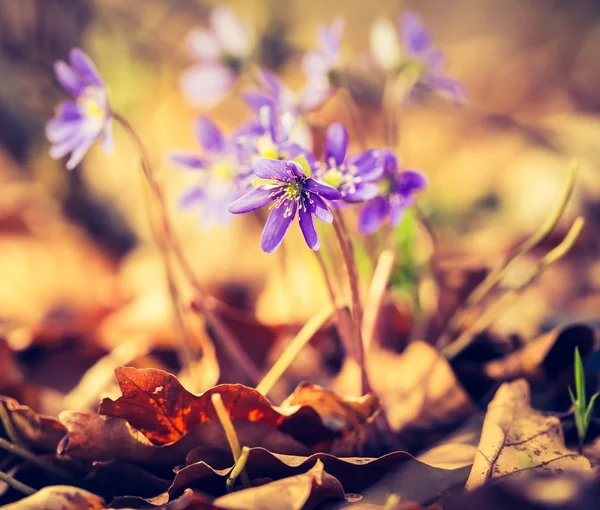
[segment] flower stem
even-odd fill
[[[178,306],[179,299],[172,269],[168,257],[168,250],[171,249],[186,277],[200,297],[194,303],[205,316],[206,320],[232,359],[254,384],[260,379],[259,371],[239,344],[227,326],[216,313],[216,300],[207,293],[196,277],[184,254],[176,237],[168,215],[164,196],[161,188],[156,180],[149,156],[143,143],[137,133],[126,119],[117,113],[113,113],[113,119],[122,126],[130,137],[139,153],[143,172],[158,205],[161,221],[161,232],[164,237],[156,240],[161,251],[177,321],[180,328],[185,325]],[[181,341],[180,350],[191,370],[195,351],[185,331],[181,331],[180,337]]]
[[[0,470],[0,480],[1,480],[9,485],[14,489],[28,496],[33,494],[37,491],[31,487],[17,480],[10,475]]]
[[[352,247],[347,231],[343,217],[339,211],[334,211],[334,217],[333,226],[342,254],[347,272],[351,294],[352,306],[352,313],[354,325],[354,333],[357,356],[357,361],[361,371],[361,389],[363,395],[371,390],[366,369],[363,338],[362,337],[362,307],[358,282],[358,277]]]
[[[281,355],[277,359],[275,363],[256,387],[256,390],[266,396],[289,367],[303,348],[313,337],[316,333],[330,318],[336,309],[332,306],[327,306],[308,320],[302,328],[292,340]]]
[[[236,465],[239,461],[241,456],[241,450],[239,441],[230,417],[223,403],[222,397],[219,393],[215,393],[211,396],[211,400],[218,418],[224,431],[234,458]],[[246,472],[242,470],[241,475],[242,483],[246,489],[250,486]]]
[[[334,309],[335,319],[336,324],[340,338],[348,355],[357,360],[358,354],[354,346],[352,339],[352,329],[350,324],[348,311],[346,306],[341,306],[338,300],[337,293],[334,288],[333,282],[321,253],[318,251],[313,251],[323,275],[330,299],[331,304]]]
[[[159,216],[161,220],[160,228],[156,228],[153,218],[153,213],[150,201],[146,200],[151,231],[155,242],[160,252],[167,281],[168,289],[172,304],[173,318],[175,327],[178,332],[177,336],[179,348],[180,362],[183,366],[191,370],[195,359],[194,352],[180,308],[180,299],[171,262],[169,257],[170,225],[167,217],[165,201],[162,191],[155,178],[149,156],[143,143],[137,133],[124,117],[114,113],[113,117],[125,130],[130,137],[139,153],[143,174],[159,208]]]

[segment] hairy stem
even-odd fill
[[[369,392],[371,388],[368,379],[365,361],[364,346],[362,334],[362,306],[357,272],[351,243],[349,239],[343,218],[339,211],[334,211],[334,217],[333,226],[343,257],[347,273],[350,288],[352,304],[352,311],[357,359],[361,372],[361,390],[363,394]]]
[[[241,454],[240,444],[231,419],[223,403],[222,396],[218,393],[216,393],[211,396],[211,400],[218,418],[224,431],[233,455],[236,464],[239,462]],[[245,488],[250,486],[248,477],[244,470],[242,471],[241,476],[242,481]]]
[[[345,305],[341,305],[339,301],[333,285],[333,281],[330,275],[324,260],[319,251],[313,251],[324,278],[330,299],[331,304],[334,308],[335,320],[339,335],[347,354],[356,360],[359,353],[357,353],[352,340],[352,330],[347,309]]]

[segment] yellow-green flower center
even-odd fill
[[[87,117],[101,119],[105,117],[107,113],[102,101],[101,101],[103,92],[95,87],[90,86],[85,89],[78,99],[78,103]]]
[[[335,188],[339,189],[344,179],[344,175],[339,169],[335,168],[331,168],[324,174],[323,178],[326,183]]]
[[[257,149],[260,157],[266,157],[274,159],[279,159],[279,154],[276,146],[269,135],[262,135],[257,141]]]
[[[286,189],[285,193],[285,197],[290,200],[298,200],[300,197],[302,188],[302,184],[298,182],[294,183],[292,183],[287,186]]]
[[[224,181],[228,181],[232,179],[234,175],[234,171],[232,165],[228,162],[222,161],[224,162],[219,162],[213,165],[211,169],[211,175],[218,180]]]

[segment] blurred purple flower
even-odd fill
[[[412,170],[405,170],[399,171],[397,158],[391,150],[383,150],[383,175],[380,181],[380,195],[365,204],[359,216],[359,230],[365,234],[370,234],[378,230],[387,217],[391,227],[397,226],[402,219],[404,210],[412,205],[414,201],[414,193],[423,190],[427,184],[426,178],[422,173]]]
[[[184,210],[196,207],[200,207],[199,227],[203,230],[207,230],[214,226],[221,226],[229,224],[233,218],[228,211],[228,205],[239,197],[251,187],[251,168],[242,161],[247,158],[244,150],[237,145],[234,141],[225,139],[219,128],[207,116],[200,116],[195,123],[195,134],[203,149],[202,156],[188,152],[172,152],[169,159],[174,164],[187,170],[197,172],[198,181],[193,185],[180,197],[179,204],[180,208]]]
[[[50,157],[58,159],[71,152],[71,156],[66,165],[69,170],[73,169],[83,158],[93,143],[99,136],[103,135],[102,145],[105,152],[110,153],[113,149],[114,144],[111,128],[111,113],[106,88],[95,66],[89,57],[81,49],[75,48],[69,52],[69,64],[61,60],[57,61],[54,66],[55,75],[61,86],[75,99],[62,102],[57,108],[54,116],[48,123],[45,130],[47,138],[53,144],[50,150]]]
[[[399,21],[399,27],[404,50],[407,60],[404,64],[404,68],[416,73],[416,81],[414,87],[414,93],[427,92],[436,92],[449,95],[456,102],[464,102],[465,95],[463,85],[457,80],[446,76],[446,61],[442,52],[435,48],[431,35],[424,27],[417,16],[412,13],[406,13]]]
[[[320,179],[340,191],[343,199],[349,202],[361,202],[375,198],[379,193],[379,186],[377,182],[383,174],[383,167],[380,163],[380,152],[376,150],[368,150],[352,156],[347,157],[348,141],[348,133],[345,127],[340,123],[330,125],[326,135],[325,160],[324,164],[319,166],[318,175]]]
[[[299,118],[291,112],[287,111],[278,115],[277,110],[270,106],[266,105],[259,110],[258,120],[246,125],[245,132],[247,133],[246,146],[250,142],[253,146],[253,155],[282,160],[290,160],[301,155],[306,157],[312,167],[315,163],[315,158],[306,147],[311,140],[302,140],[302,145],[295,140],[299,137],[294,132],[298,126]]]
[[[195,29],[187,35],[187,42],[193,56],[197,58],[199,63],[184,72],[181,78],[181,84],[184,95],[193,105],[201,107],[212,107],[219,103],[232,88],[251,56],[254,48],[254,35],[251,27],[238,18],[236,14],[225,5],[218,5],[212,10],[210,18],[210,29]]]
[[[257,176],[268,181],[244,195],[229,206],[229,212],[236,214],[246,213],[271,204],[271,210],[261,237],[261,247],[264,252],[271,253],[278,249],[297,212],[300,227],[307,245],[313,250],[318,250],[320,241],[314,225],[313,216],[325,223],[332,223],[333,215],[324,200],[336,200],[342,197],[337,190],[312,178],[312,172],[306,160],[284,161],[268,158],[256,158],[252,164],[252,169]]]
[[[318,29],[317,40],[319,49],[305,53],[302,64],[308,81],[300,95],[300,102],[306,111],[312,111],[321,107],[333,94],[340,84],[341,76],[341,41],[345,24],[343,18],[338,17],[333,20],[329,26],[322,26]]]

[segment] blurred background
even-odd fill
[[[175,204],[185,177],[165,162],[169,149],[197,149],[191,123],[198,113],[209,113],[225,132],[233,130],[249,115],[241,99],[234,94],[210,113],[189,107],[179,91],[179,75],[193,63],[183,43],[189,29],[206,24],[213,2],[194,0],[0,0],[0,332],[13,350],[47,346],[68,336],[87,339],[101,349],[111,349],[128,338],[152,336],[168,345],[171,333],[164,279],[148,229],[136,154],[123,132],[116,129],[116,152],[108,157],[96,146],[75,171],[67,172],[62,161],[51,161],[43,129],[64,94],[53,79],[52,64],[78,45],[91,55],[108,86],[113,107],[129,119],[148,146],[167,194],[180,239],[199,277],[218,295],[236,307],[255,310],[260,321],[269,324],[302,323],[325,302],[326,296],[317,268],[296,232],[285,252],[286,277],[282,278],[280,257],[261,253],[258,241],[261,226],[251,218],[236,218],[231,228],[199,233],[194,212],[179,213]],[[548,271],[499,322],[498,329],[530,336],[559,322],[600,319],[600,263],[598,259],[600,210],[600,3],[594,0],[451,0],[390,1],[306,0],[227,1],[239,15],[254,24],[259,35],[262,63],[276,71],[292,89],[300,89],[304,79],[300,63],[303,51],[314,47],[316,28],[340,14],[346,19],[343,54],[357,82],[357,95],[370,144],[381,147],[381,121],[377,99],[360,77],[368,50],[370,25],[380,17],[394,18],[410,9],[418,13],[449,61],[449,74],[464,82],[468,104],[460,107],[436,99],[402,109],[398,149],[404,166],[425,171],[431,184],[419,201],[436,233],[438,259],[476,265],[489,264],[531,233],[548,217],[565,183],[567,167],[574,158],[581,165],[574,197],[560,225],[559,233],[523,263],[523,271],[562,237],[578,213],[586,216],[586,228],[573,253]],[[313,119],[317,127],[348,120],[335,97]]]

